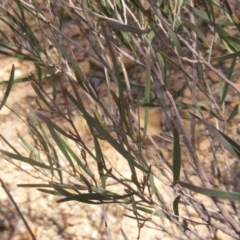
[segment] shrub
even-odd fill
[[[141,228],[148,223],[175,239],[218,239],[220,231],[238,240],[240,231],[237,202],[240,198],[237,187],[236,159],[229,163],[228,157],[239,159],[239,146],[228,131],[238,113],[238,105],[234,101],[230,104],[226,97],[237,97],[240,92],[237,83],[233,81],[240,47],[238,38],[239,30],[239,21],[235,10],[227,1],[223,1],[224,7],[214,1],[191,2],[185,1],[87,1],[46,1],[39,5],[34,1],[30,2],[15,0],[13,6],[1,4],[1,20],[11,29],[11,37],[0,30],[2,40],[0,54],[29,61],[35,64],[36,72],[22,79],[16,79],[14,64],[9,80],[1,83],[7,86],[0,108],[4,105],[14,83],[30,81],[37,96],[36,101],[38,108],[32,117],[33,121],[27,122],[33,141],[25,141],[24,136],[19,137],[26,151],[25,155],[16,150],[13,144],[1,136],[12,150],[1,149],[3,155],[29,164],[41,174],[45,184],[18,184],[22,187],[33,187],[45,193],[59,196],[57,202],[76,201],[88,204],[106,204],[117,203],[131,208],[129,217],[136,219],[139,231],[138,239],[141,235]],[[104,153],[106,144],[122,156],[121,164],[127,166],[130,174],[122,174]],[[83,55],[102,68],[102,76],[85,74],[81,65],[78,61]],[[162,132],[157,134],[158,127],[151,128],[154,116],[150,114],[153,109],[160,109],[162,121]],[[204,165],[202,150],[199,144],[204,139],[208,139],[210,149],[206,154],[213,157]],[[77,29],[75,39],[70,37],[65,26],[66,22],[72,23],[67,26]],[[131,74],[142,71],[142,82],[134,81]],[[58,124],[52,119],[52,115],[59,117],[66,125]],[[89,49],[81,43],[80,35],[88,40]],[[220,65],[228,68],[226,74],[219,70]],[[101,95],[99,89],[103,84],[107,90]],[[52,89],[50,93],[46,90],[45,84],[51,85]],[[127,239],[127,235],[122,228],[123,239]],[[172,148],[169,159],[166,149]],[[218,155],[224,155],[225,159],[218,159]],[[119,191],[111,186],[117,184]],[[78,115],[76,122],[73,112]],[[208,77],[218,83],[213,84]],[[90,141],[86,139],[86,135],[90,135]],[[94,143],[94,153],[90,144]],[[229,171],[234,167],[234,175]],[[60,98],[63,106],[58,103]]]

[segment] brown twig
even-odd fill
[[[2,186],[3,189],[16,209],[23,222],[27,229],[33,240],[37,240],[36,239],[33,233],[24,217],[19,208],[17,204],[11,195],[6,186],[1,178],[0,177],[0,182]]]

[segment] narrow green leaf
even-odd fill
[[[24,22],[25,20],[25,18],[24,9],[21,2],[19,0],[15,0],[15,1],[17,4],[19,11],[21,15],[21,18]]]
[[[5,42],[12,43],[13,43],[13,40],[8,36],[0,29],[0,33],[1,37],[5,39],[7,41]],[[1,44],[0,43],[0,45],[1,45]]]
[[[50,187],[51,186],[62,195],[67,197],[72,196],[73,196],[73,194],[67,191],[63,188],[60,186],[61,185],[53,182],[49,182]]]
[[[80,99],[76,100],[71,94],[67,92],[67,95],[69,98],[74,104],[83,114],[85,119],[89,126],[90,129],[92,127],[102,136],[128,161],[130,165],[134,166],[141,170],[145,172],[147,172],[147,170],[137,163],[133,158],[130,153],[121,146],[107,131],[103,129],[101,125],[99,125],[95,119],[87,112]]]
[[[40,64],[34,63],[38,78],[39,79],[36,79],[40,81],[42,78],[42,71],[40,66],[38,65]]]
[[[180,43],[175,33],[169,28],[168,27],[168,31],[171,39],[173,43],[177,50],[178,54],[182,57],[186,56],[185,55],[183,51]]]
[[[183,25],[189,28],[197,34],[197,35],[203,42],[208,48],[209,46],[208,42],[204,35],[198,27],[194,24],[186,19],[181,20],[183,21]]]
[[[14,58],[17,58],[23,60],[34,62],[38,62],[39,61],[35,58],[22,53],[16,49],[10,47],[4,44],[1,44],[0,42],[0,46],[3,46],[3,49],[7,48],[8,49],[12,51],[10,52],[11,51],[6,51],[0,50],[0,54],[2,54],[2,55]]]
[[[227,120],[227,122],[228,122],[234,118],[238,113],[239,104],[236,104],[229,116]]]
[[[37,117],[36,113],[32,112],[32,116],[34,119],[34,120],[37,124],[40,130],[39,132],[38,130],[34,125],[29,123],[30,128],[35,132],[33,134],[37,136],[37,138],[41,141],[42,145],[44,148],[44,149],[49,147],[51,148],[53,147],[49,140],[49,137],[44,128],[39,118]],[[47,150],[46,152],[48,152]]]
[[[74,159],[80,168],[87,174],[92,178],[94,178],[94,176],[88,168],[86,168],[85,164],[81,162],[81,161],[77,155],[75,153],[70,147],[67,143],[65,146],[66,149]]]
[[[31,152],[31,155],[29,157],[30,159],[33,155],[34,157],[38,162],[42,162],[43,164],[43,162],[40,157],[38,153],[34,147],[27,142],[29,141],[27,141],[18,133],[17,135],[19,139],[20,139],[23,144],[25,148],[28,152]],[[51,167],[53,166],[51,165],[50,165]]]
[[[234,23],[231,22],[227,20],[222,19],[218,19],[217,21],[217,25],[224,26],[234,26]]]
[[[232,46],[234,51],[239,51],[240,49],[240,42],[239,38],[230,36],[225,36],[227,37],[223,37],[225,38],[226,42],[228,45]]]
[[[62,172],[61,168],[62,170],[60,163],[58,155],[55,149],[51,144],[50,147],[51,145],[51,149],[52,153],[51,156],[54,160],[54,162],[57,168],[57,172],[59,176],[60,183],[63,183],[63,176]],[[52,169],[52,176],[54,176],[54,172]]]
[[[31,77],[27,77],[16,79],[13,81],[13,84],[16,84],[26,82],[32,81],[32,78],[34,78],[32,77],[36,78],[39,76],[35,75],[33,77],[31,75]],[[44,79],[49,79],[53,77],[55,75],[53,74],[43,74],[42,77]],[[9,81],[1,81],[0,83],[0,87],[2,85],[8,85],[9,83]]]
[[[160,214],[154,210],[154,211],[150,209],[143,207],[139,206],[136,206],[137,209],[148,214],[159,217],[159,218],[163,218],[164,216]]]
[[[2,108],[6,102],[11,90],[13,83],[14,79],[14,75],[15,69],[14,65],[12,65],[12,69],[11,72],[10,77],[6,91],[1,102],[0,107],[0,112]]]
[[[60,19],[59,30],[61,31],[62,30],[62,26],[63,22],[64,12],[65,10],[63,6],[61,6],[60,11]]]
[[[50,190],[46,189],[37,189],[38,191],[49,194],[57,196],[62,196],[62,194],[57,191]]]
[[[9,157],[13,159],[19,160],[19,161],[27,163],[32,166],[35,166],[46,169],[52,169],[51,166],[46,165],[42,163],[36,161],[32,159],[19,155],[14,154],[0,149],[0,152]]]
[[[26,148],[28,152],[33,151],[36,149],[30,144],[29,143],[29,142],[25,140],[23,136],[21,134],[17,133],[17,135],[18,137],[25,147],[25,150]]]
[[[51,125],[47,125],[49,130],[51,134],[51,135],[61,151],[64,155],[65,156],[67,161],[68,161],[74,172],[76,172],[76,169],[73,163],[71,158],[68,153],[66,149],[67,147],[67,143],[59,136]]]
[[[118,85],[118,90],[120,101],[121,99],[120,106],[120,119],[121,117],[120,125],[122,125],[123,121],[124,117],[125,119],[124,108],[124,97],[123,93],[124,93],[123,89],[123,85],[121,81],[121,77],[119,69],[117,62],[116,56],[115,55],[110,41],[108,35],[104,26],[102,26],[103,28],[103,32],[106,42],[107,48],[108,46],[109,51],[112,61],[114,68],[117,81]]]
[[[215,16],[213,4],[212,2],[208,2],[205,0],[203,2],[203,4],[209,19],[211,19],[212,22],[215,23]],[[210,7],[210,11],[209,9]]]
[[[236,192],[230,192],[221,190],[205,188],[204,187],[200,187],[184,182],[179,181],[179,183],[181,186],[198,193],[203,194],[208,196],[213,197],[219,198],[226,199],[234,201],[240,201],[240,193]]]
[[[92,192],[92,187],[90,183],[84,175],[80,174],[79,174],[82,181],[83,181],[87,188],[90,193]]]
[[[141,35],[149,33],[151,30],[150,28],[148,29],[143,30],[129,25],[123,24],[117,22],[111,21],[107,21],[108,25],[113,28],[119,30],[119,31],[128,32]]]
[[[80,71],[75,70],[75,74],[78,84],[82,87],[85,92],[86,90],[85,84],[84,77],[81,73],[78,72]]]
[[[205,12],[196,8],[189,6],[191,5],[186,5],[189,9],[189,10],[195,14],[195,15],[208,22],[210,21],[208,14]]]
[[[177,216],[179,216],[179,208],[178,207],[181,196],[177,196],[174,200],[173,205],[174,214]],[[179,221],[179,218],[176,219]]]
[[[228,151],[239,159],[240,159],[240,146],[230,138],[224,134],[224,133],[217,129],[206,121],[200,117],[192,113],[191,114],[203,123],[206,127],[214,136],[222,145],[224,148],[228,150]]]
[[[233,22],[238,29],[239,31],[240,29],[239,27],[240,23],[240,22],[237,15],[234,13],[231,7],[231,5],[230,5],[228,0],[224,0],[223,3],[224,1],[224,6],[226,9]]]
[[[158,52],[167,60],[183,73],[185,77],[186,77],[191,81],[192,81],[192,77],[180,66],[179,65],[179,64],[170,57],[163,52],[158,49],[154,49]]]
[[[183,94],[183,93],[186,88],[188,85],[186,82],[176,93],[175,92],[173,96],[174,100],[178,100],[176,99],[178,98],[184,95]],[[188,107],[191,108],[191,106]]]
[[[105,190],[106,186],[106,181],[107,179],[105,175],[104,177],[104,169],[103,167],[104,163],[104,159],[102,151],[97,138],[93,133],[94,140],[95,150],[97,163],[99,175],[101,180],[102,186]]]
[[[38,112],[35,112],[35,113],[38,118],[43,120],[46,124],[50,126],[56,130],[64,136],[72,140],[75,140],[75,138],[74,138],[70,135],[65,132],[67,131],[65,131],[49,119],[49,118]]]
[[[183,223],[185,231],[188,229],[188,223],[186,219],[183,219]]]
[[[231,144],[232,147],[235,151],[234,150],[235,154],[234,154],[239,160],[240,158],[240,145],[235,142],[234,140],[223,133],[224,132],[219,131],[220,133],[229,144]],[[224,147],[228,150],[225,146]]]
[[[124,239],[125,240],[129,240],[123,229],[121,228],[120,230],[122,235]]]
[[[45,187],[48,187],[52,188],[53,187],[48,184],[17,184],[18,187],[29,188]]]
[[[1,133],[0,136],[5,143],[18,155],[21,155],[20,152],[18,152],[16,148],[12,145],[11,145],[9,141],[6,141],[8,140],[4,137],[3,136]]]
[[[58,42],[53,40],[54,47],[55,46],[56,46],[66,59],[70,62],[72,66],[75,71],[75,74],[77,78],[77,80],[81,80],[79,82],[80,85],[80,86],[85,85],[83,86],[87,86],[87,84],[85,84],[86,83],[87,83],[86,77],[85,77],[84,73],[76,60],[70,55],[68,53],[65,48],[61,46]],[[92,89],[88,88],[89,91]],[[85,83],[81,85],[80,83]]]
[[[147,36],[148,36],[149,41],[152,42],[153,38],[154,40],[155,35],[154,31],[150,29],[150,30]]]
[[[215,112],[211,109],[207,108],[204,106],[202,106],[196,105],[195,108],[201,111],[207,112],[221,121],[224,121],[221,116],[220,116]],[[190,109],[192,108],[192,104],[185,103],[180,101],[176,101],[176,103],[177,105],[185,107]]]
[[[5,11],[4,11],[7,16],[7,18],[11,19],[13,23],[14,23],[17,25],[17,29],[16,28],[14,32],[16,33],[16,32],[26,40],[24,41],[28,41],[29,45],[38,53],[40,52],[38,51],[45,52],[37,38],[34,34],[31,27],[28,25],[27,21],[24,21],[21,17],[15,10],[13,7],[12,11],[13,9],[14,14],[9,13],[11,12]],[[18,30],[22,30],[21,31],[17,31],[18,28]],[[3,12],[3,8],[1,8],[2,10]],[[11,26],[10,26],[11,28],[13,27]]]
[[[238,51],[230,54],[224,55],[222,55],[218,57],[213,57],[211,58],[211,62],[220,61],[218,62],[223,61],[230,59],[239,57],[240,53],[240,51]]]
[[[54,110],[54,109],[46,99],[46,95],[45,97],[39,89],[39,85],[38,87],[37,84],[35,82],[31,82],[31,84],[33,88],[37,95],[40,99],[49,109],[49,110],[53,112]]]
[[[172,168],[173,174],[173,181],[172,186],[175,186],[179,180],[181,169],[181,153],[180,142],[179,135],[178,131],[176,127],[174,127],[173,130],[174,143],[173,144],[173,170]]]
[[[146,78],[145,89],[145,99],[147,103],[150,103],[150,97],[151,81],[151,63],[150,55],[148,53],[147,57],[146,62],[147,60]],[[149,114],[149,107],[145,107],[144,122],[143,139],[145,138],[147,130]]]
[[[159,204],[163,204],[161,200],[161,198],[159,198],[158,193],[158,191],[154,181],[154,177],[153,174],[150,174],[149,177],[149,181],[151,188],[150,187],[151,191],[151,194],[156,197],[156,198],[159,203]]]
[[[121,196],[116,194],[112,195],[103,194],[97,193],[84,193],[82,194],[74,195],[61,199],[56,202],[58,202],[75,201],[83,202],[92,204],[96,204],[111,203],[115,202],[118,200],[122,199],[127,198],[133,194],[128,194]],[[96,201],[98,202],[93,202]]]
[[[159,52],[155,53],[157,54],[158,63],[159,63],[162,73],[163,80],[166,85],[167,83],[167,65],[166,58]]]
[[[220,97],[220,104],[222,105],[224,102],[227,95],[228,90],[229,86],[229,84],[225,82],[224,87],[222,91],[222,93]],[[232,60],[231,65],[228,71],[227,76],[228,79],[232,79],[232,76],[236,62],[236,58],[235,56]]]

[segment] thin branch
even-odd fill
[[[0,177],[0,182],[2,186],[3,189],[16,209],[23,222],[27,229],[33,240],[37,240],[36,239],[28,224],[20,210],[17,204],[11,195],[6,186],[1,178]]]

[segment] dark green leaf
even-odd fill
[[[217,57],[215,57],[211,58],[211,62],[220,61],[218,62],[222,61],[234,58],[239,57],[240,53],[240,51],[236,52],[230,54],[224,55]]]
[[[48,101],[46,99],[46,95],[45,97],[41,91],[40,91],[39,87],[35,82],[31,82],[31,84],[33,88],[37,95],[44,104],[48,107],[50,111],[54,111],[53,107],[52,107]]]
[[[154,210],[154,211],[150,209],[144,207],[138,206],[136,206],[137,209],[148,214],[162,218],[164,217],[162,213],[162,215]]]
[[[210,21],[208,14],[205,12],[196,8],[192,7],[189,5],[187,5],[190,11],[191,11],[197,16],[208,22]]]
[[[45,187],[47,187],[51,188],[53,187],[48,184],[17,184],[18,187],[29,188]]]
[[[151,30],[152,29],[147,29],[143,30],[129,25],[122,24],[117,22],[111,21],[107,21],[108,25],[111,27],[120,31],[134,33],[134,34],[138,34],[140,35],[149,33]]]
[[[77,201],[92,204],[96,204],[111,203],[115,202],[118,200],[122,199],[127,198],[133,194],[128,194],[121,196],[116,194],[112,195],[96,193],[84,193],[82,194],[74,195],[58,200],[57,202],[75,201]]]
[[[224,148],[228,150],[228,151],[239,159],[240,159],[240,146],[236,143],[230,138],[228,137],[223,133],[219,130],[217,129],[206,121],[200,117],[192,113],[191,114],[203,123],[206,127],[214,136],[222,145]]]
[[[174,214],[177,216],[179,216],[179,208],[178,207],[181,196],[177,196],[174,200],[173,205]],[[178,218],[177,218],[178,220],[180,219]]]
[[[105,163],[104,162],[104,158],[101,147],[100,146],[100,145],[96,136],[94,136],[94,141],[96,157],[97,162],[98,170],[102,185],[103,189],[107,188],[106,187],[106,183],[107,177],[104,173],[104,169],[103,167]]]
[[[179,180],[181,169],[181,153],[180,142],[179,135],[178,131],[176,127],[174,127],[173,132],[174,141],[173,148],[173,181],[172,186],[175,186]]]
[[[229,84],[225,82],[224,87],[222,91],[222,93],[220,99],[220,104],[222,105],[224,102],[227,95]],[[232,60],[232,62],[227,74],[227,78],[230,79],[232,79],[232,74],[234,70],[234,67],[236,63],[236,58],[235,56]]]
[[[57,191],[62,195],[67,197],[72,196],[73,196],[73,194],[67,191],[62,187],[60,186],[61,185],[53,182],[49,182],[49,186],[50,185]]]
[[[87,112],[80,99],[78,99],[78,101],[75,99],[73,97],[70,93],[67,92],[67,94],[69,98],[75,105],[84,115],[84,117],[89,126],[89,128],[95,128],[96,131],[102,136],[128,161],[131,166],[134,166],[141,170],[145,172],[147,172],[147,170],[137,163],[133,158],[130,153],[121,146],[106,130],[102,128],[102,126],[98,124],[96,120]]]
[[[61,32],[62,28],[64,14],[64,10],[65,11],[64,7],[61,6],[60,11],[60,20],[59,29]]]
[[[49,194],[57,196],[62,196],[62,194],[61,194],[57,191],[50,190],[46,189],[37,189],[38,191]]]
[[[146,78],[145,89],[145,99],[147,103],[150,103],[150,97],[151,81],[151,77],[150,73],[151,63],[150,55],[148,53],[147,57],[146,62],[147,60]],[[144,123],[143,138],[144,140],[147,130],[149,114],[149,108],[147,107],[145,107],[144,119]]]
[[[49,124],[47,125],[50,132],[54,140],[63,154],[66,158],[67,162],[68,161],[74,172],[76,172],[76,169],[72,161],[72,160],[67,151],[66,148],[68,148],[68,146],[66,142],[59,136],[51,125],[52,124]]]
[[[240,201],[240,193],[234,192],[229,192],[215,189],[211,189],[202,187],[199,187],[185,182],[181,182],[181,180],[179,183],[181,186],[198,193],[203,194],[208,196],[213,197],[219,198],[226,199],[234,201]]]
[[[198,27],[194,24],[186,19],[183,19],[183,24],[187,27],[189,28],[196,33],[198,37],[202,40],[205,45],[209,47],[209,45],[207,41],[207,40],[204,35]]]
[[[49,119],[49,118],[38,112],[35,113],[37,117],[41,119],[48,125],[55,129],[64,136],[65,136],[70,139],[75,140],[75,138],[74,138],[70,135],[65,132],[67,131],[65,131]]]
[[[229,116],[227,120],[227,122],[228,122],[235,117],[238,113],[239,104],[236,104]]]
[[[0,107],[0,112],[2,108],[6,102],[11,90],[13,84],[14,78],[14,74],[15,70],[14,65],[12,65],[12,68],[11,72],[10,77],[6,91],[1,102]]]
[[[27,163],[32,166],[35,166],[46,169],[52,169],[51,166],[46,165],[42,163],[36,161],[30,158],[29,158],[19,155],[14,154],[0,149],[0,152],[9,157],[13,159],[19,160],[19,161]]]
[[[186,56],[185,55],[183,51],[180,43],[175,33],[169,28],[168,27],[168,31],[171,39],[173,43],[177,50],[178,54],[182,57]]]
[[[211,109],[207,108],[203,106],[196,105],[195,108],[199,110],[207,112],[221,121],[223,121],[222,117],[220,116],[215,112]],[[192,108],[192,104],[184,103],[185,102],[176,101],[177,105],[184,106],[182,107]]]

